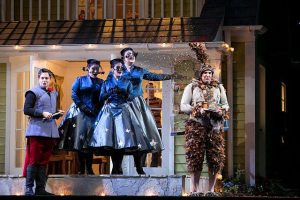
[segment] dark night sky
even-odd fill
[[[284,59],[289,60],[294,63],[300,62],[300,13],[299,8],[296,4],[298,2],[294,0],[276,1],[272,1],[272,6],[270,2],[271,1],[261,0],[260,14],[259,23],[263,25],[267,28],[267,32],[262,36],[265,40],[264,48],[267,52],[267,59],[276,59],[280,58]]]

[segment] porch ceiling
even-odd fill
[[[40,21],[18,22],[0,22],[0,45],[31,45],[84,44],[103,44],[138,43],[165,43],[196,42],[209,42],[214,40],[219,26],[221,22],[220,18],[212,18],[210,19],[198,17],[200,18],[170,18],[148,19],[136,19],[120,20],[116,19],[75,21]]]

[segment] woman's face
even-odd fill
[[[123,68],[122,63],[117,63],[117,65],[116,63],[112,69],[114,76],[118,78],[122,75],[123,71]]]
[[[99,73],[100,67],[102,72],[102,70],[101,66],[100,66],[96,64],[93,65],[89,66],[88,71],[89,76],[93,78],[96,78]]]
[[[133,51],[129,50],[125,52],[124,55],[124,62],[127,63],[134,63],[135,61],[135,55]]]

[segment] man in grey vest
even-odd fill
[[[54,195],[45,190],[46,182],[47,180],[46,167],[48,163],[54,147],[59,137],[58,129],[55,120],[62,116],[64,112],[56,110],[56,102],[58,94],[49,88],[50,78],[55,75],[49,70],[45,68],[43,68],[38,71],[38,80],[39,84],[25,93],[24,114],[29,116],[28,126],[26,131],[27,143],[27,151],[28,161],[26,171],[25,195]],[[33,193],[34,180],[36,182],[35,191]]]

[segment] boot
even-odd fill
[[[34,195],[33,188],[34,184],[34,180],[36,176],[37,172],[37,167],[35,166],[27,166],[26,172],[26,176],[25,191],[25,195],[28,196],[32,196]]]
[[[140,175],[144,175],[146,174],[143,170],[142,164],[141,161],[141,156],[142,154],[138,152],[133,155],[136,168],[137,173]]]
[[[93,158],[93,154],[92,152],[88,152],[87,154],[86,152],[86,164],[87,174],[90,175],[94,175],[93,169],[92,168]]]
[[[114,154],[111,156],[113,164],[113,168],[111,172],[111,174],[117,174],[122,175],[123,173],[122,169],[122,165],[123,155],[121,154],[116,154],[118,153]]]
[[[85,173],[85,154],[83,152],[79,151],[78,153],[78,157],[79,167],[78,175],[84,175]]]
[[[46,171],[46,167],[42,166],[38,167],[38,169],[36,179],[36,184],[35,195],[51,195],[51,196],[55,194],[50,193],[45,190],[47,179]]]

